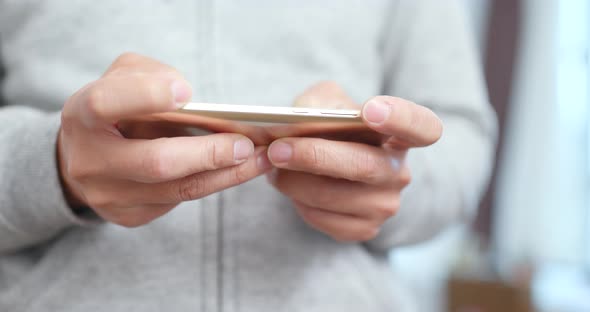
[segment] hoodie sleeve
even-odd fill
[[[456,1],[413,0],[409,1],[401,0],[396,2],[393,15],[385,32],[383,49],[385,72],[383,93],[404,98],[431,109],[443,120],[444,132],[440,141],[429,147],[410,150],[406,161],[412,173],[412,182],[402,193],[399,213],[386,223],[378,236],[367,244],[372,250],[385,251],[395,246],[419,242],[429,239],[450,225],[471,220],[474,215],[490,175],[497,130],[495,114],[489,104],[474,39],[471,35],[463,7]]]
[[[41,243],[52,238],[63,230],[74,225],[83,225],[89,223],[74,214],[65,201],[60,182],[56,158],[56,144],[57,136],[60,125],[60,112],[45,112],[25,106],[5,106],[0,109],[0,254]]]

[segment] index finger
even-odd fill
[[[131,74],[127,75],[105,77],[92,83],[75,94],[72,99],[74,105],[70,105],[64,108],[64,113],[69,114],[70,106],[74,106],[86,127],[92,127],[103,122],[111,124],[123,119],[146,114],[165,112],[176,110],[190,99],[192,92],[190,85],[180,77],[173,79],[156,75],[144,74]]]
[[[106,174],[117,178],[132,180],[145,183],[153,183],[173,180],[201,172],[225,168],[240,164],[247,160],[254,151],[254,145],[249,139],[239,134],[220,133],[202,136],[162,138],[151,140],[132,140],[115,138],[106,142],[112,146],[105,147],[106,154],[101,161],[97,161],[93,168],[94,174]]]
[[[154,73],[175,75],[177,76],[181,75],[174,67],[160,62],[152,58],[132,52],[126,52],[117,57],[105,72],[104,76],[112,75],[120,73]]]
[[[362,110],[362,117],[364,122],[371,128],[381,133],[393,136],[397,142],[407,147],[418,147],[430,145],[438,141],[442,134],[442,122],[432,111],[427,108],[403,99],[389,96],[378,96],[371,99],[364,104]]]
[[[392,182],[395,178],[395,171],[401,161],[400,155],[394,155],[382,148],[359,143],[334,141],[317,138],[284,138],[275,141],[269,146],[268,153],[269,159],[275,167],[288,170],[299,171],[376,185]]]

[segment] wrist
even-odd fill
[[[56,161],[59,180],[64,197],[67,203],[73,212],[77,213],[87,209],[87,205],[80,199],[81,197],[76,195],[74,188],[67,175],[66,168],[66,164],[61,152],[62,152],[62,141],[61,137],[62,133],[60,128],[57,139],[56,150]]]

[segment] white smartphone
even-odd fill
[[[360,110],[321,109],[317,108],[284,107],[262,106],[224,104],[201,103],[188,103],[178,111],[180,112],[228,120],[269,123],[290,123],[313,122],[335,122],[362,123]]]

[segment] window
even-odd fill
[[[584,220],[579,239],[582,243],[584,252],[580,257],[586,261],[586,267],[590,269],[590,99],[589,95],[590,77],[589,49],[590,45],[590,6],[587,0],[577,0],[573,1],[559,1],[557,63],[557,100],[559,139],[559,147],[562,170],[559,178],[560,192],[560,201],[565,205],[577,207],[574,211],[580,212],[579,218]]]

